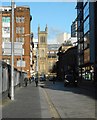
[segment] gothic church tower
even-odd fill
[[[47,75],[48,71],[48,67],[47,58],[48,60],[47,51],[47,42],[48,28],[46,24],[45,31],[40,31],[40,26],[38,26],[38,75]]]

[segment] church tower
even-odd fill
[[[38,26],[38,73],[39,77],[41,75],[47,75],[48,71],[47,72],[48,68],[47,59],[48,59],[47,54],[47,42],[48,28],[46,24],[45,31],[40,31],[40,26]]]

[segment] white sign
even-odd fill
[[[14,49],[14,53],[15,57],[16,55],[19,56],[23,55],[23,49]],[[3,54],[4,55],[11,55],[11,49],[4,49]]]
[[[17,67],[25,67],[26,65],[25,66],[25,61],[20,60],[18,61],[17,62]]]
[[[9,48],[11,49],[11,42],[3,42],[3,47],[4,49]],[[14,42],[14,48],[17,49],[19,48],[20,50],[22,47],[22,43],[20,42]]]
[[[23,51],[22,44],[21,42],[14,42],[14,55],[19,55],[19,56],[23,55],[24,49]],[[2,49],[3,47],[3,55],[11,55],[11,42],[3,42]]]

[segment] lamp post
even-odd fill
[[[37,59],[36,63],[37,61],[36,66],[36,73],[37,71],[36,76],[38,80],[38,43],[37,45],[37,49],[36,53],[37,57]]]
[[[23,52],[21,48],[21,59],[20,63],[21,69],[21,85],[19,86],[23,86],[22,74],[22,56]]]
[[[11,67],[11,100],[14,100],[14,0],[11,1],[12,11],[12,36],[11,49],[12,58]]]

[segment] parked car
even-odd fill
[[[78,83],[77,77],[76,77],[71,73],[67,73],[69,74],[65,75],[64,86],[66,86],[71,84],[75,86],[76,87]]]
[[[44,76],[40,76],[40,79],[38,80],[42,81],[46,81],[46,80]]]
[[[49,77],[49,81],[53,81],[53,77]]]

